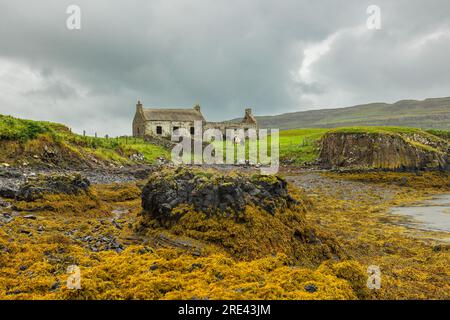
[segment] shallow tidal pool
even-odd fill
[[[408,218],[408,226],[420,229],[432,231],[449,232],[450,234],[450,194],[436,196],[432,199],[424,201],[413,206],[403,207],[393,207],[390,212],[393,214],[404,216]]]

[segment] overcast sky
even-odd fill
[[[131,0],[126,1],[96,0],[38,0],[0,0],[0,113],[26,118],[48,120],[64,123],[76,130],[114,135],[130,133],[136,100],[141,99],[145,107],[191,107],[198,101],[207,120],[223,120],[242,116],[244,107],[251,106],[257,116],[321,108],[341,107],[370,102],[394,102],[398,100],[450,96],[450,0],[372,0],[311,1],[291,0]],[[381,30],[371,30],[366,27],[367,7],[373,3],[381,8]],[[81,30],[68,30],[66,9],[71,3],[81,7]]]

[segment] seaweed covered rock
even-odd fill
[[[0,197],[9,198],[15,198],[19,190],[19,183],[6,180],[7,181],[0,180]]]
[[[17,193],[16,197],[18,200],[31,201],[42,198],[46,194],[56,194],[79,195],[87,192],[91,183],[85,178],[78,174],[66,174],[64,175],[41,175],[34,177],[30,177],[20,188]]]
[[[142,203],[143,209],[138,231],[153,237],[162,231],[167,232],[176,237],[186,237],[200,241],[219,250],[225,250],[237,258],[245,260],[281,253],[286,254],[294,263],[314,264],[330,258],[339,258],[338,245],[327,235],[317,230],[307,222],[305,214],[311,203],[301,191],[295,190],[295,194],[291,193],[285,180],[276,176],[251,175],[234,172],[225,173],[221,171],[179,168],[177,169],[166,169],[151,175],[142,193]]]
[[[175,170],[166,170],[152,174],[142,193],[142,207],[150,216],[164,221],[169,220],[176,220],[181,217],[172,214],[172,210],[178,206],[184,204],[192,205],[195,210],[204,213],[208,216],[225,214],[238,217],[248,204],[258,205],[271,214],[275,213],[276,208],[283,209],[297,203],[288,193],[286,181],[278,176],[270,176],[256,175],[248,176],[235,173],[229,174],[223,174],[213,171],[189,170],[181,167]]]
[[[9,170],[5,168],[0,168],[0,197],[9,198],[14,198],[18,192],[20,187],[22,175],[18,170]]]

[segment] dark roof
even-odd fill
[[[194,109],[164,109],[144,108],[143,113],[145,120],[150,121],[193,121],[197,120],[202,121],[206,121],[201,113],[201,112]]]

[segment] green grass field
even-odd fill
[[[279,155],[281,161],[301,165],[313,161],[317,158],[319,150],[318,149],[318,142],[320,139],[329,129],[320,129],[315,128],[311,129],[297,129],[284,131],[280,131],[279,138]],[[266,141],[268,153],[270,157],[271,136],[268,136]],[[249,149],[249,144],[247,140],[246,145],[246,159],[248,159]],[[226,146],[225,142],[221,142],[223,149],[224,158],[226,155]],[[220,144],[219,142],[215,142],[216,149]],[[236,158],[237,147],[235,145],[235,160]],[[258,149],[261,141],[257,141]]]
[[[295,129],[280,132],[280,160],[291,162],[299,165],[314,161],[317,157],[319,152],[317,143],[320,139],[329,129],[322,129],[314,128],[312,129]]]

